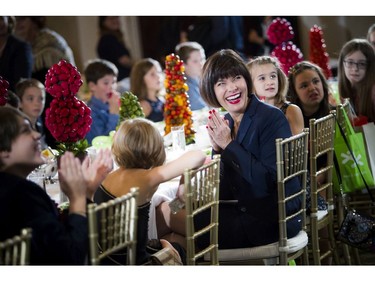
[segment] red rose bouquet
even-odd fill
[[[310,42],[310,61],[318,65],[323,71],[326,79],[328,79],[332,77],[332,73],[331,68],[329,64],[329,55],[326,51],[326,46],[325,41],[323,38],[323,32],[321,27],[317,25],[314,25],[310,30],[309,36]]]
[[[60,155],[67,151],[71,151],[76,155],[80,153],[84,153],[88,146],[88,142],[85,138],[91,127],[92,120],[91,115],[91,109],[82,101],[76,98],[76,94],[82,84],[81,76],[76,67],[61,59],[61,61],[53,66],[47,71],[45,84],[47,92],[51,94],[54,98],[46,112],[46,126],[54,137],[59,143],[57,147]]]

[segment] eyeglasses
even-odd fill
[[[349,69],[351,69],[355,68],[355,67],[359,69],[364,70],[367,68],[367,64],[366,62],[362,62],[346,61],[344,60],[343,62],[345,67]]]

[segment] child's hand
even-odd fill
[[[94,161],[90,164],[90,157],[86,157],[82,165],[82,169],[84,177],[87,182],[88,186],[86,194],[88,198],[92,199],[95,192],[101,183],[105,178],[113,169],[113,161],[111,151],[110,149],[101,149],[96,156]]]
[[[108,99],[109,107],[109,112],[113,114],[119,114],[120,102],[120,93],[114,90],[113,90],[109,96],[109,101]]]

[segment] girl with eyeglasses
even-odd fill
[[[375,121],[375,81],[374,77],[375,73],[375,55],[374,50],[369,42],[365,39],[353,39],[345,44],[341,50],[339,58],[338,73],[338,85],[339,93],[341,98],[349,98],[357,115],[362,115],[367,117],[369,122]]]

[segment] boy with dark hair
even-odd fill
[[[91,127],[91,129],[86,136],[86,138],[90,145],[95,136],[108,135],[110,131],[115,130],[119,119],[119,104],[120,94],[116,90],[118,71],[117,67],[112,63],[106,60],[100,59],[96,59],[88,62],[88,63],[84,71],[86,82],[91,95],[91,98],[87,105],[91,108],[91,116],[93,121]]]

